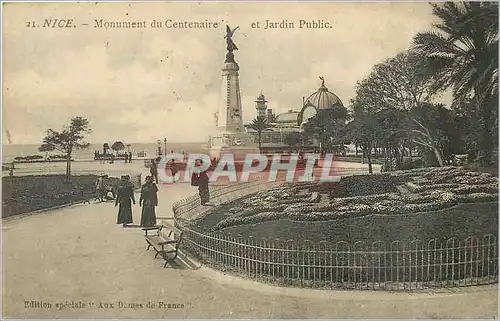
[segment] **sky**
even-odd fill
[[[120,140],[128,143],[149,142],[165,137],[172,142],[206,142],[215,129],[214,114],[217,110],[222,77],[221,70],[225,55],[225,24],[239,27],[233,39],[239,48],[234,55],[240,67],[240,84],[244,120],[249,123],[256,115],[254,99],[262,92],[268,100],[268,107],[277,113],[301,109],[302,97],[315,92],[321,84],[319,76],[325,77],[325,85],[347,105],[354,94],[356,82],[367,76],[374,65],[408,48],[414,35],[418,32],[432,29],[433,18],[429,3],[336,3],[61,3],[4,3],[3,30],[3,144],[7,144],[5,130],[10,132],[12,144],[40,143],[48,128],[61,129],[74,115],[89,118],[92,130],[87,139],[93,143]],[[179,21],[217,21],[221,25],[215,29],[182,29],[150,28],[151,20],[164,21],[168,19]],[[145,21],[148,28],[136,29],[106,29],[94,27],[94,19],[113,21]],[[27,28],[27,22],[32,21],[41,25],[46,18],[74,19],[75,28]],[[299,19],[329,22],[333,28],[314,29],[298,28]],[[295,22],[295,28],[277,29],[263,29],[266,20]],[[252,21],[261,23],[261,29],[252,28]]]

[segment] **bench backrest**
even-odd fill
[[[162,231],[169,239],[176,240],[177,242],[177,247],[181,243],[183,235],[183,232],[178,229],[174,227],[167,226],[163,226]]]

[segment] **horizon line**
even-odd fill
[[[39,142],[41,143],[10,143],[12,144],[6,143],[2,143],[2,146],[22,145],[40,145],[43,143]],[[205,144],[207,143],[203,141],[195,142],[172,142],[168,141],[167,144]],[[157,145],[157,142],[138,142],[130,143],[121,141],[126,145],[129,144],[131,145],[136,144],[153,144]],[[97,144],[103,144],[107,142],[92,143],[91,141],[90,145]],[[108,143],[112,144],[112,142],[108,140],[107,144]],[[162,147],[163,145],[163,140],[162,142]]]

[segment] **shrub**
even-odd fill
[[[309,189],[321,193],[328,193],[332,197],[340,197],[361,196],[375,194],[381,194],[391,192],[397,192],[396,186],[404,183],[409,180],[410,177],[393,175],[383,173],[385,174],[365,175],[359,175],[343,177],[339,182],[328,182],[320,183],[316,186]]]
[[[496,184],[485,184],[483,185],[464,185],[451,189],[452,192],[458,194],[482,193],[498,193],[498,185]]]
[[[421,168],[423,165],[422,159],[420,158],[405,158],[399,167],[399,170],[408,170],[416,168]]]
[[[489,202],[498,201],[498,194],[478,193],[470,193],[472,194],[462,195],[458,195],[457,198],[460,203],[470,203]]]

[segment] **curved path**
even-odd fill
[[[197,270],[191,270],[181,265],[164,268],[161,259],[154,260],[152,251],[146,251],[141,229],[135,228],[123,228],[116,224],[116,209],[112,203],[99,203],[73,206],[54,211],[3,221],[3,317],[8,318],[239,318],[491,318],[497,315],[497,285],[428,292],[408,293],[329,291],[278,288],[232,277],[203,267]],[[186,183],[160,186],[160,203],[157,215],[164,217],[172,217],[171,207],[173,202],[197,192]],[[53,304],[50,308],[27,308],[24,301],[40,301]],[[172,309],[157,307],[160,301],[166,303],[183,304],[184,308]],[[54,306],[65,301],[85,304],[84,308]],[[134,308],[121,308],[119,302],[143,304]],[[140,221],[140,209],[137,205],[134,209],[134,222]],[[154,303],[156,307],[146,307],[148,302]]]

